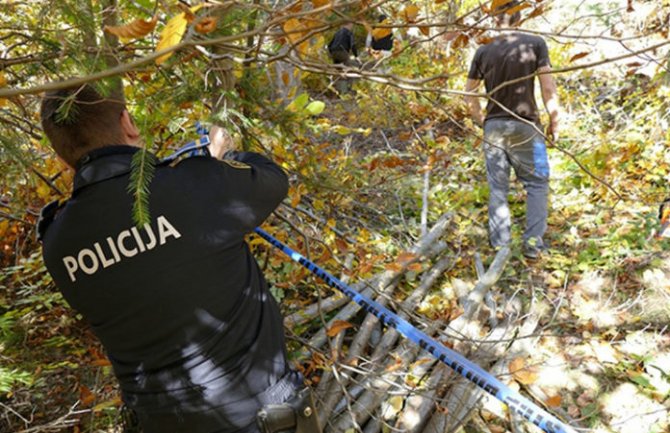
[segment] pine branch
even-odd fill
[[[131,165],[130,182],[128,186],[128,191],[133,197],[133,208],[132,210],[134,223],[139,226],[149,223],[150,219],[149,201],[150,191],[149,187],[154,175],[156,162],[155,156],[151,153],[144,149],[142,149],[133,155]]]

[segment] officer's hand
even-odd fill
[[[237,150],[237,147],[232,137],[227,130],[219,126],[215,125],[211,127],[209,134],[210,142],[209,148],[212,156],[218,159],[222,159],[226,152],[233,150]]]

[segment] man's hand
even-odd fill
[[[554,147],[557,142],[559,137],[559,126],[558,122],[554,122],[552,121],[549,125],[547,131],[547,137],[550,141],[550,145]]]
[[[222,159],[226,152],[238,149],[233,139],[226,129],[215,125],[211,127],[209,134],[210,142],[209,149],[212,156],[218,159]]]
[[[473,95],[466,95],[465,100],[468,106],[471,117],[474,122],[482,128],[484,123],[485,118],[480,105],[479,98]],[[466,92],[474,93],[480,85],[481,80],[477,80],[468,78],[465,89]]]

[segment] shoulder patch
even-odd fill
[[[37,240],[41,242],[43,239],[47,229],[52,222],[55,218],[58,212],[67,201],[62,201],[56,200],[51,202],[42,208],[37,224]]]
[[[229,165],[234,168],[239,169],[249,169],[251,168],[248,164],[238,161],[230,159],[224,159],[221,161]]]

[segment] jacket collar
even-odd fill
[[[141,148],[128,145],[113,145],[93,150],[84,156],[77,162],[73,185],[73,196],[80,190],[85,187],[106,180],[129,173],[131,169],[131,162],[132,156]]]

